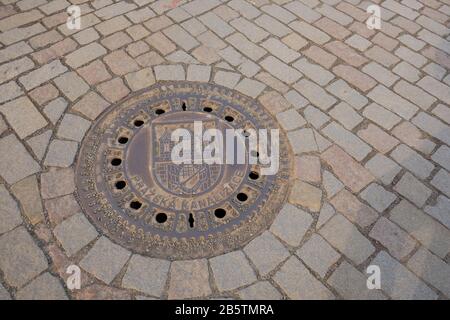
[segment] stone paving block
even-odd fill
[[[291,23],[290,22],[289,27],[290,27],[296,31],[301,35],[306,38],[315,43],[322,45],[329,41],[331,38],[325,33],[311,25],[303,21],[295,21]]]
[[[306,50],[302,52],[307,57],[328,69],[334,64],[337,59],[338,58],[329,53],[321,48],[317,46],[312,45]]]
[[[324,47],[333,54],[337,56],[343,60],[348,64],[355,67],[359,67],[368,62],[366,58],[358,54],[355,50],[348,46],[344,43],[338,41],[334,41],[326,44]]]
[[[290,255],[289,251],[284,247],[282,243],[273,236],[270,232],[266,231],[261,235],[253,240],[243,249],[245,253],[256,267],[256,268],[261,276],[266,276],[272,271],[283,261],[287,259]]]
[[[16,42],[27,39],[34,36],[35,35],[43,32],[47,30],[40,23],[36,23],[30,25],[26,27],[14,28],[2,33],[0,36],[0,42],[1,42],[6,45],[10,45]]]
[[[399,78],[398,76],[394,74],[390,71],[379,64],[375,62],[371,62],[367,64],[362,68],[362,71],[366,73],[379,82],[388,87],[392,86]]]
[[[394,186],[394,190],[398,192],[405,197],[411,201],[419,207],[422,207],[431,194],[431,190],[416,178],[410,173],[406,172],[402,177],[398,183]]]
[[[0,83],[3,83],[14,78],[19,75],[29,70],[33,69],[35,65],[29,58],[25,57],[23,58],[6,63],[0,66]]]
[[[321,207],[322,193],[321,189],[299,180],[296,180],[293,185],[289,197],[289,202],[295,204],[302,206],[313,212],[319,212]]]
[[[122,50],[118,50],[120,51],[115,51],[104,57],[105,63],[110,67],[111,71],[117,75],[121,76],[126,74],[130,72],[137,71],[139,68],[136,62],[128,55]]]
[[[192,15],[195,16],[207,11],[208,11],[218,6],[221,3],[217,0],[194,0],[182,6],[183,10],[184,9]]]
[[[321,182],[321,168],[320,159],[316,156],[305,155],[303,156],[295,158],[295,177],[303,181],[317,183]]]
[[[28,54],[34,50],[28,45],[28,44],[23,41],[9,46],[0,50],[0,63],[2,63],[13,60],[24,55]]]
[[[326,91],[320,86],[306,79],[302,79],[294,85],[295,89],[300,92],[315,106],[316,106],[322,110],[327,110],[338,101],[332,96],[326,93]]]
[[[323,133],[341,147],[352,156],[359,161],[363,160],[372,150],[372,148],[355,135],[341,126],[335,122],[332,122],[322,130]]]
[[[105,99],[112,103],[116,102],[128,95],[130,91],[125,85],[121,78],[115,78],[111,80],[103,83],[97,86],[98,91],[100,92]]]
[[[30,99],[27,97],[22,97],[7,103],[0,105],[0,111],[20,138],[22,139],[47,125],[47,121],[45,119],[34,106]]]
[[[225,254],[209,259],[210,264],[213,274],[214,279],[218,289],[220,292],[232,290],[252,283],[257,280],[254,272],[246,258],[241,251],[236,251]]]
[[[292,21],[296,19],[296,17],[291,13],[287,10],[282,7],[275,4],[269,4],[261,7],[261,10],[265,12],[274,17],[280,21],[287,24]]]
[[[448,280],[450,277],[450,266],[446,263],[434,255],[424,248],[420,248],[408,262],[407,265],[414,273],[436,288],[449,298],[450,294],[450,284]]]
[[[34,225],[44,220],[43,208],[39,191],[38,181],[35,175],[34,175],[20,181],[12,186],[11,190],[14,195],[19,201],[22,207],[23,212],[30,222]]]
[[[20,227],[4,234],[0,238],[0,269],[3,273],[5,282],[14,287],[20,287],[39,274],[47,268],[48,264],[43,252],[39,248],[24,227]]]
[[[363,118],[351,107],[346,103],[345,102],[341,102],[332,109],[329,113],[332,117],[339,121],[346,129],[351,130],[356,126],[363,121]]]
[[[111,76],[106,69],[106,66],[99,60],[95,60],[95,61],[77,70],[77,71],[86,81],[87,82],[92,85],[102,82],[111,78]]]
[[[367,128],[359,130],[357,134],[360,137],[374,147],[378,151],[382,153],[386,153],[393,149],[399,142],[398,140],[392,137],[384,131],[375,125],[369,124]]]
[[[323,278],[326,274],[330,267],[338,261],[341,255],[331,247],[321,236],[317,234],[313,234],[309,240],[299,249],[296,252],[296,254],[302,261]]]
[[[443,259],[450,251],[450,231],[436,221],[431,217],[416,208],[406,200],[402,200],[397,206],[393,208],[390,214],[390,219],[406,231],[434,253]]]
[[[155,79],[151,67],[150,67],[131,73],[127,74],[125,77],[128,84],[130,88],[134,91],[136,91],[150,86],[155,83]]]
[[[312,23],[319,19],[321,16],[321,14],[311,8],[307,5],[297,1],[293,1],[286,4],[284,7],[307,22]]]
[[[69,194],[75,191],[74,174],[73,169],[67,168],[61,169],[54,169],[47,172],[41,174],[41,194],[43,199],[50,199]]]
[[[418,106],[424,110],[428,110],[431,106],[437,99],[427,93],[423,90],[413,85],[412,85],[405,81],[402,80],[396,83],[393,90],[405,98],[411,101]]]
[[[388,294],[392,298],[398,300],[408,299],[431,300],[437,299],[437,294],[432,291],[426,284],[406,268],[384,251],[381,251],[371,262],[372,265],[376,265],[380,267],[381,274],[383,275],[382,286],[382,290]]]
[[[260,95],[261,92],[265,89],[266,85],[258,81],[253,80],[248,78],[244,78],[236,85],[234,89],[243,93],[250,97],[255,98]]]
[[[52,224],[57,225],[69,217],[77,213],[83,212],[79,206],[77,201],[73,195],[70,194],[68,195],[57,198],[50,199],[45,201],[45,208],[46,208],[49,220]]]
[[[409,81],[414,83],[420,79],[422,75],[420,71],[408,63],[404,61],[402,61],[393,68],[392,71],[401,77]]]
[[[178,299],[195,298],[207,296],[211,294],[211,289],[209,283],[209,277],[208,264],[206,259],[197,259],[199,260],[177,261],[172,262],[170,269],[170,277],[168,293],[168,299]]]
[[[307,153],[309,152],[318,151],[318,148],[314,134],[312,130],[308,128],[299,129],[294,131],[290,131],[287,135],[292,148],[295,154]]]
[[[247,2],[243,0],[233,0],[228,3],[229,6],[237,11],[243,16],[248,19],[253,19],[260,15],[262,11],[260,11],[250,3]]]
[[[29,145],[36,157],[40,160],[44,157],[48,144],[52,135],[52,131],[51,130],[47,130],[41,134],[33,137],[27,140],[28,145]]]
[[[133,289],[153,296],[160,297],[164,288],[169,270],[170,262],[165,260],[144,257],[139,255],[133,255],[128,265],[127,270],[122,280],[122,285],[124,288]],[[118,246],[116,246],[122,250],[125,250]]]
[[[66,56],[66,60],[65,61],[69,66],[73,68],[77,68],[82,66],[92,61],[105,54],[106,54],[106,49],[97,43],[91,43],[91,44],[84,46]]]
[[[342,40],[348,37],[351,33],[349,30],[338,23],[326,17],[322,17],[320,20],[316,21],[314,25],[338,40]]]
[[[300,57],[300,54],[293,50],[277,39],[272,37],[268,39],[261,43],[262,48],[263,47],[273,55],[277,58],[288,64],[297,59]],[[295,63],[293,66],[302,71]]]
[[[292,256],[281,268],[275,275],[273,279],[283,290],[289,298],[297,300],[301,299],[306,300],[334,299],[334,295],[320,282],[316,279],[296,257]]]
[[[100,36],[97,31],[93,28],[88,28],[74,35],[73,37],[79,44],[84,45],[88,44],[100,38]]]
[[[366,92],[376,86],[377,82],[372,78],[366,74],[351,66],[340,64],[342,65],[335,66],[332,70],[334,74],[351,84],[355,87],[361,91]]]
[[[332,206],[327,202],[324,202],[324,203],[321,210],[319,214],[319,217],[316,224],[316,230],[320,229],[320,227],[326,223],[336,212]]]
[[[238,292],[239,297],[244,300],[278,300],[282,299],[282,296],[277,290],[270,282],[266,281],[261,281],[243,289]]]
[[[341,190],[344,188],[344,185],[332,174],[328,171],[324,170],[323,173],[323,177],[322,179],[324,188],[327,194],[327,198],[329,199],[331,198]]]
[[[55,60],[50,63],[43,66],[19,78],[19,82],[26,88],[24,89],[30,90],[54,78],[68,70],[59,60]]]
[[[388,51],[376,45],[375,45],[365,52],[365,56],[376,61],[387,68],[389,68],[393,65],[399,62],[400,60],[398,57],[392,54]],[[396,52],[397,53],[398,49]]]
[[[450,175],[446,170],[442,169],[438,171],[438,172],[433,178],[430,183],[434,186],[448,197],[450,197]]]
[[[198,18],[206,27],[210,29],[217,34],[221,38],[225,37],[229,35],[235,31],[233,27],[232,27],[213,12],[208,12]]]
[[[18,291],[16,295],[16,300],[69,300],[65,292],[63,287],[60,282],[57,278],[48,273],[44,273],[35,279],[26,286]]]
[[[90,119],[95,120],[110,104],[96,93],[94,92],[90,92],[85,95],[74,105],[72,107],[73,110],[81,113]]]
[[[352,194],[348,191],[344,189],[337,194],[330,202],[338,212],[342,214],[348,219],[364,228],[372,224],[377,220],[379,215],[371,208],[359,201],[357,197]]]
[[[113,243],[105,237],[101,237],[94,245],[85,257],[80,261],[80,267],[95,276],[95,277],[108,284],[111,282],[124,266],[131,254],[129,251]],[[142,278],[140,279],[140,283],[143,283],[144,278],[143,273],[146,268],[140,270]],[[147,271],[151,269],[147,269]]]
[[[368,202],[368,203],[380,213],[387,209],[396,199],[396,195],[386,190],[381,186],[377,184],[373,183],[368,186],[365,190],[360,193],[361,198]]]
[[[126,33],[121,31],[114,34],[102,40],[101,39],[101,44],[111,51],[116,50],[132,42],[132,39]]]
[[[75,115],[70,114],[66,114],[61,122],[57,133],[59,137],[79,142],[83,139],[84,135],[89,128],[91,123],[87,120]]]
[[[268,71],[273,75],[282,81],[288,84],[291,84],[298,80],[302,75],[300,72],[272,56],[268,56],[260,63],[262,67]]]
[[[298,51],[304,47],[308,44],[308,41],[299,35],[295,33],[291,33],[289,34],[283,38],[282,37],[282,42],[288,46],[289,47],[296,51]]]
[[[383,300],[388,298],[379,290],[369,290],[367,287],[367,276],[359,271],[347,262],[343,261],[330,277],[327,281],[344,299],[353,300]]]
[[[322,154],[322,159],[328,163],[332,168],[337,177],[354,192],[358,192],[371,182],[375,179],[374,178],[369,171],[364,168],[361,164],[357,162],[341,149],[337,146],[333,146]]]
[[[434,165],[429,161],[424,158],[416,152],[410,148],[405,145],[401,144],[394,149],[391,154],[391,157],[401,165],[412,172],[421,179],[426,179],[430,175],[434,168]]]
[[[79,76],[74,72],[69,72],[57,77],[54,81],[56,85],[60,90],[64,94],[72,101],[74,101],[80,97],[84,94],[89,90],[89,85]]]
[[[289,131],[290,130],[296,129],[305,125],[306,123],[305,119],[294,109],[291,109],[287,110],[277,114],[276,117],[285,130]]]
[[[187,80],[189,81],[193,81],[208,82],[210,79],[211,71],[211,67],[209,66],[205,66],[192,64],[188,66],[187,73]]]
[[[25,148],[15,136],[12,134],[0,139],[0,175],[8,184],[13,184],[41,170],[39,165],[31,156]]]
[[[55,86],[49,83],[49,84],[44,85],[35,89],[28,93],[28,94],[37,104],[42,106],[43,105],[48,102],[58,97],[59,93]]]
[[[370,41],[357,34],[354,34],[346,40],[345,43],[356,49],[360,51],[364,51],[368,49],[372,44]]]
[[[387,185],[391,184],[396,175],[401,171],[401,167],[396,163],[389,158],[383,155],[378,153],[367,162],[365,166],[372,174],[384,184]]]
[[[419,127],[421,129],[425,131],[432,136],[440,140],[449,145],[450,145],[450,126],[446,125],[441,121],[421,111],[417,116],[412,119],[412,123]]]
[[[214,81],[215,83],[232,89],[235,87],[238,82],[241,76],[237,73],[224,71],[219,71],[215,74]]]
[[[156,79],[159,80],[184,80],[185,78],[185,73],[183,67],[180,65],[161,65],[159,66],[155,66],[154,71],[155,71]]]
[[[378,241],[386,248],[392,256],[400,260],[404,258],[410,254],[414,249],[417,243],[408,233],[404,231],[385,217],[380,217],[380,218],[370,231],[369,236]]]
[[[39,12],[40,11],[36,9],[30,11],[19,13],[0,20],[0,31],[3,32],[24,25],[28,24],[28,23],[40,20],[43,16],[43,14]]]
[[[96,25],[95,28],[104,36],[106,36],[114,33],[121,30],[128,28],[131,24],[125,17],[120,15],[116,17],[109,20],[104,21]]]
[[[278,215],[269,230],[275,235],[288,244],[292,246],[298,246],[307,231],[311,225],[313,221],[312,217],[307,213],[302,210],[297,208],[290,204],[285,204]]]
[[[438,104],[432,111],[432,113],[436,115],[442,120],[450,124],[450,107],[446,107],[446,106],[442,104]]]
[[[179,26],[177,25],[173,25],[163,30],[164,34],[177,44],[186,51],[188,51],[194,48],[199,45],[199,42],[183,29]]]
[[[316,64],[308,62],[307,58],[303,58],[296,61],[293,65],[298,70],[318,84],[322,86],[327,85],[330,81],[334,79],[334,75],[330,72],[326,70],[322,67]]]
[[[121,15],[130,11],[138,7],[135,4],[131,3],[124,2],[120,2],[118,3],[104,7],[101,9],[96,11],[95,14],[99,17],[105,20],[107,20],[116,16]]]
[[[373,246],[367,238],[359,232],[357,228],[349,221],[340,214],[336,214],[318,231],[328,242],[356,264],[358,265],[365,261],[375,250]]]
[[[68,103],[63,97],[59,97],[51,102],[44,106],[43,111],[44,113],[51,122],[51,123],[56,124],[66,109],[68,105]]]
[[[12,197],[7,190],[4,185],[0,185],[0,234],[2,234],[13,229],[22,223],[22,219],[18,205],[16,201]]]
[[[55,139],[50,143],[46,158],[45,157],[44,165],[48,166],[63,167],[68,167],[72,165],[78,148],[78,143],[73,141],[67,141],[59,140]]]
[[[368,99],[357,91],[349,86],[345,81],[340,79],[330,84],[326,89],[337,97],[343,100],[356,109],[359,110],[363,107],[368,103]]]
[[[439,195],[436,201],[436,205],[429,205],[424,208],[424,211],[439,221],[449,229],[450,229],[450,199],[442,195]]]
[[[310,105],[308,107],[307,106],[303,112],[303,113],[307,122],[311,124],[314,128],[318,129],[320,128],[331,119],[329,116],[318,109]]]
[[[425,154],[430,154],[434,149],[436,145],[435,143],[423,137],[425,135],[418,128],[409,122],[404,122],[396,126],[391,132],[398,138],[408,145],[421,152]]]
[[[382,106],[408,120],[412,118],[419,108],[396,94],[385,87],[381,85],[377,85],[367,96]]]
[[[93,240],[97,237],[98,234],[94,227],[90,224],[83,214],[79,213],[65,220],[54,229],[54,234],[57,239],[62,246],[69,257],[74,255]]]
[[[239,51],[241,52],[252,60],[255,61],[259,60],[260,58],[264,56],[267,52],[266,50],[258,46],[246,39],[243,35],[239,33],[234,33],[236,34],[231,35],[225,39],[228,42]]]

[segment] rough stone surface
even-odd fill
[[[169,268],[169,262],[165,260],[156,259],[143,257],[138,255],[133,255],[128,264],[127,270],[122,280],[122,286],[126,288],[137,290],[150,295],[158,297],[161,296],[166,281]],[[120,250],[122,259],[121,264],[127,256],[122,248]],[[116,268],[119,269],[119,263]]]
[[[24,227],[20,227],[0,236],[0,270],[3,272],[5,281],[10,285],[16,287],[20,287],[39,274],[48,267],[47,261],[42,251],[37,245],[31,236]]]
[[[209,277],[208,264],[206,259],[199,259],[201,260],[177,261],[172,262],[170,269],[170,279],[168,293],[168,298],[172,299],[197,298],[207,296],[212,293],[209,284]]]
[[[107,284],[111,283],[111,282],[120,271],[127,261],[131,253],[125,249],[113,243],[105,237],[101,237],[94,245],[85,257],[80,261],[80,267],[82,268]]]

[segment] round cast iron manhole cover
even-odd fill
[[[189,259],[213,256],[237,249],[269,227],[284,202],[289,190],[291,154],[285,134],[280,130],[279,141],[279,171],[274,175],[261,175],[261,164],[249,164],[248,160],[241,164],[178,164],[171,161],[170,153],[175,144],[171,139],[171,132],[178,128],[186,129],[191,133],[194,129],[194,121],[202,121],[203,130],[214,128],[223,132],[227,129],[279,129],[277,122],[262,106],[255,101],[235,91],[216,85],[182,81],[160,83],[110,109],[94,124],[84,139],[78,158],[76,173],[77,194],[83,209],[94,223],[111,239],[135,252],[161,258],[176,259]]]

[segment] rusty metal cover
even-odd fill
[[[152,256],[171,259],[187,259],[213,256],[240,248],[267,228],[281,208],[288,193],[291,164],[291,153],[284,133],[280,129],[280,166],[277,174],[268,176],[259,175],[259,165],[243,164],[173,164],[167,152],[171,148],[170,132],[177,128],[192,129],[193,122],[201,120],[205,128],[216,128],[223,131],[228,128],[246,129],[279,128],[277,122],[258,102],[230,89],[214,85],[181,81],[157,84],[109,110],[94,124],[84,139],[78,159],[76,170],[77,195],[84,211],[95,225],[113,240],[135,252]]]

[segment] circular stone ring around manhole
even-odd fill
[[[241,247],[270,226],[283,204],[288,193],[291,164],[291,152],[285,135],[280,129],[279,142],[279,171],[273,175],[261,175],[261,165],[245,163],[237,164],[174,163],[171,159],[171,153],[174,143],[171,138],[171,133],[180,127],[192,133],[196,121],[201,121],[203,129],[213,128],[222,131],[224,138],[226,129],[279,129],[277,122],[259,103],[235,91],[216,85],[182,81],[157,84],[107,111],[92,127],[83,142],[78,159],[76,171],[77,195],[83,209],[93,223],[114,241],[135,252],[156,257],[171,259],[190,259],[218,255]]]

